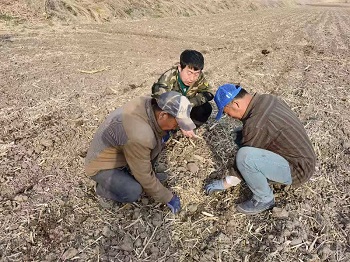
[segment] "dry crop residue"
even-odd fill
[[[51,26],[3,25],[0,32],[0,85],[1,89],[0,192],[0,256],[3,261],[61,260],[96,261],[350,261],[349,236],[350,224],[349,211],[350,121],[349,117],[350,55],[350,7],[308,7],[276,9],[220,15],[136,21],[121,21],[112,25]],[[93,183],[84,175],[83,164],[86,151],[94,133],[108,112],[137,96],[149,94],[151,85],[161,73],[177,61],[180,53],[184,48],[192,48],[203,52],[206,60],[205,71],[214,87],[227,82],[240,83],[250,91],[273,93],[285,99],[302,120],[314,145],[318,160],[315,174],[309,182],[300,188],[275,188],[278,209],[258,215],[247,217],[236,212],[234,206],[250,193],[244,184],[226,192],[212,196],[206,196],[203,191],[205,181],[228,173],[232,166],[236,148],[233,142],[232,130],[240,124],[226,119],[211,129],[215,122],[213,118],[197,133],[205,139],[190,142],[186,139],[170,140],[160,162],[171,174],[168,184],[182,199],[183,209],[178,216],[173,216],[167,208],[146,197],[134,204],[121,205],[99,200],[94,194]],[[199,167],[199,172],[192,173],[187,169]]]

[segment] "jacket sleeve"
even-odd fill
[[[202,105],[203,104],[207,102],[212,100],[214,97],[214,95],[212,93],[212,88],[211,86],[205,78],[203,75],[198,81],[198,86],[196,87],[196,91],[197,91],[196,95],[190,98],[189,97],[190,102],[193,106],[193,107]]]
[[[171,88],[164,83],[157,82],[152,85],[152,97],[154,98],[158,98],[161,94],[171,91]]]
[[[152,197],[157,201],[163,203],[168,203],[171,199],[173,195],[171,191],[164,187],[160,182],[155,176],[152,166],[151,159],[151,149],[137,142],[129,141],[124,145],[123,149],[125,157],[132,174],[135,178],[141,185],[146,193],[148,195]]]
[[[189,98],[189,100],[192,106],[194,107],[199,106],[207,102],[211,101],[214,97],[214,95],[210,92],[200,92],[202,93],[198,93],[193,97]]]
[[[171,76],[171,72],[169,69],[168,71],[161,75],[159,79],[152,85],[152,97],[155,98],[159,97],[162,93],[168,92],[172,90],[172,87],[168,80]]]

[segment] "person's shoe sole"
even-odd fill
[[[275,206],[275,205],[274,201],[273,203],[269,205],[265,208],[261,210],[257,211],[248,211],[240,207],[240,205],[237,205],[236,208],[237,211],[243,214],[249,215],[253,215],[261,213],[265,211],[270,210]]]

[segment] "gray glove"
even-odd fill
[[[205,190],[208,195],[211,195],[212,193],[224,191],[225,190],[224,185],[223,179],[219,179],[221,180],[214,180],[205,186]]]

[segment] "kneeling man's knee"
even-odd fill
[[[140,184],[136,183],[135,183],[133,184],[132,184],[123,197],[124,202],[134,202],[138,200],[143,190]]]
[[[243,147],[239,149],[236,155],[236,164],[238,168],[247,162],[248,157],[249,159],[250,150],[251,152],[251,147]]]

